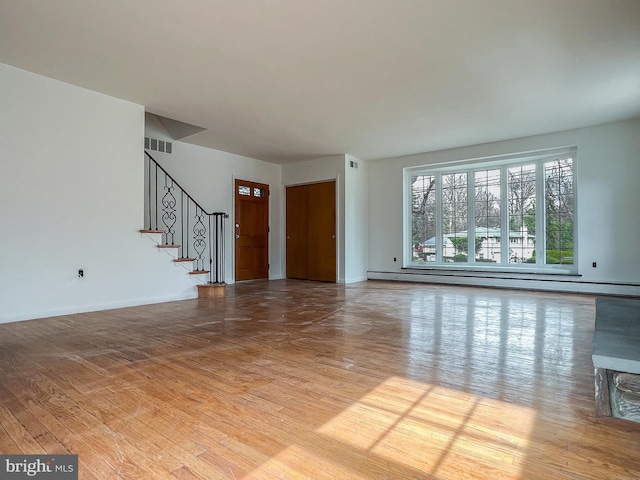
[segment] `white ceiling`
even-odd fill
[[[147,111],[207,129],[183,141],[281,164],[343,152],[364,159],[396,156],[598,124],[640,116],[640,0],[40,0],[0,0],[0,62],[144,105]]]

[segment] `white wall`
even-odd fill
[[[640,257],[638,247],[640,235],[640,217],[637,213],[640,207],[640,119],[630,121],[492,143],[402,157],[377,160],[369,163],[369,278],[390,278],[463,284],[484,285],[517,286],[600,293],[640,294]],[[504,280],[442,275],[420,275],[402,270],[403,233],[403,168],[466,159],[478,158],[564,146],[577,146],[578,242],[578,276],[562,277],[560,282],[541,276],[535,277],[537,281]],[[595,260],[597,268],[591,266]]]
[[[268,184],[271,191],[269,213],[270,218],[269,261],[271,266],[269,274],[271,279],[283,278],[282,260],[283,242],[282,237],[281,182],[282,166],[246,157],[173,140],[165,129],[154,115],[147,114],[145,124],[145,136],[172,142],[172,154],[149,150],[149,152],[202,207],[209,212],[222,211],[231,215],[226,224],[225,255],[225,281],[233,284],[234,278],[233,226],[234,222],[234,178]]]
[[[363,281],[367,279],[368,251],[368,172],[367,163],[349,155],[346,155],[345,180],[345,283]],[[350,166],[350,162],[356,162],[358,166],[357,170]]]
[[[143,148],[144,107],[0,64],[0,322],[194,297],[196,289],[192,279],[177,267],[146,238],[136,231],[143,227]],[[85,279],[79,279],[77,273],[81,267],[85,272]]]

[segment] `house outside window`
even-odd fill
[[[498,158],[464,161],[453,164],[405,168],[405,266],[413,268],[492,269],[565,273],[577,273],[576,238],[576,194],[575,190],[576,148],[512,155]]]

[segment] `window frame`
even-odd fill
[[[490,157],[462,160],[409,167],[404,168],[403,191],[404,220],[403,237],[403,268],[427,270],[445,270],[450,271],[463,270],[497,272],[498,271],[573,275],[578,274],[578,244],[577,240],[578,224],[577,200],[578,196],[577,174],[578,164],[576,146]],[[500,197],[501,261],[495,264],[476,260],[475,242],[467,241],[467,263],[450,263],[443,260],[442,244],[444,240],[442,221],[442,176],[454,173],[467,173],[467,238],[475,238],[475,173],[486,170],[500,169]],[[573,229],[573,264],[546,264],[546,224],[545,163],[570,157],[572,161]],[[536,233],[535,240],[536,263],[509,263],[510,236],[509,231],[509,217],[508,172],[509,168],[535,164],[536,187],[535,214]],[[413,246],[412,177],[417,175],[435,175],[435,208],[436,224],[435,244],[441,247],[436,249],[435,261],[427,262],[413,262]]]

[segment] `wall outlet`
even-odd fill
[[[592,262],[592,267],[595,268],[597,267],[597,262]]]

